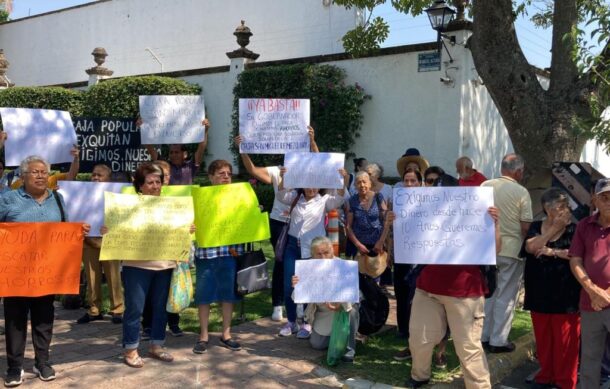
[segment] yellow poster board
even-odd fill
[[[180,197],[187,196],[191,196],[191,187],[199,187],[195,185],[164,185],[161,189],[161,196],[176,196]],[[126,194],[137,194],[133,185],[128,185],[122,188],[121,193]]]
[[[105,224],[109,231],[103,237],[100,260],[161,260],[184,261],[188,260],[191,239],[189,231],[190,227],[193,222],[193,202],[191,197],[166,197],[120,194],[105,192]]]
[[[268,214],[260,211],[258,200],[252,186],[248,183],[237,183],[235,184],[219,185],[204,187],[195,187],[192,192],[195,210],[195,222],[197,226],[196,239],[199,247],[215,247],[264,240],[270,237],[269,221]]]

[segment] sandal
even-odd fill
[[[163,351],[157,351],[159,352],[153,351],[149,351],[149,357],[165,362],[171,362],[175,359],[172,355],[167,352]]]
[[[124,361],[127,366],[134,368],[141,368],[145,365],[141,357],[137,354],[136,354],[133,356],[124,355]]]

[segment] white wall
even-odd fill
[[[336,6],[324,6],[322,0],[171,0],[111,0],[49,14],[22,19],[0,25],[0,45],[10,63],[8,77],[18,86],[62,84],[87,80],[84,70],[95,65],[90,54],[94,47],[103,46],[109,54],[105,66],[115,71],[114,77],[160,72],[160,66],[145,49],[150,48],[161,60],[165,72],[225,65],[228,61],[225,53],[238,48],[233,32],[243,18],[254,33],[248,48],[262,55],[258,61],[264,61],[342,52],[341,36],[356,25],[356,11]]]

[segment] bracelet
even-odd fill
[[[554,258],[557,258],[557,253],[556,249],[553,249],[553,254]]]

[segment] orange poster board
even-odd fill
[[[81,262],[82,258],[83,236],[82,223],[40,222],[36,223],[0,223],[0,297],[36,297],[53,294],[78,294],[79,290]]]

